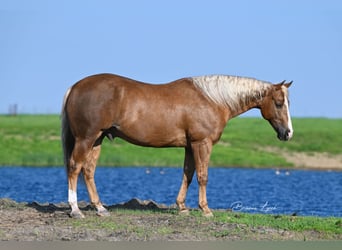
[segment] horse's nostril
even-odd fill
[[[291,130],[290,129],[286,129],[284,128],[278,131],[278,139],[282,140],[283,141],[287,141],[291,138],[292,134]]]
[[[289,132],[287,132],[285,136],[285,139],[286,141],[290,139],[289,134]]]

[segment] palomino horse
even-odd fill
[[[294,135],[289,111],[288,88],[293,82],[274,84],[250,78],[220,75],[185,78],[166,84],[148,84],[111,74],[100,74],[91,76],[79,81],[68,90],[64,98],[62,113],[62,139],[65,163],[68,176],[68,201],[72,210],[70,216],[75,217],[84,217],[77,205],[77,182],[79,174],[83,173],[91,203],[96,209],[98,215],[104,216],[109,214],[100,201],[94,180],[94,176],[97,160],[100,155],[101,143],[105,137],[113,140],[116,136],[136,145],[151,147],[185,147],[185,154],[183,179],[176,202],[181,212],[187,212],[185,201],[187,191],[196,169],[197,179],[199,186],[199,206],[205,216],[213,215],[207,204],[206,189],[208,178],[208,165],[213,145],[217,143],[228,120],[252,108],[259,108],[264,118],[268,120],[277,133],[278,139],[286,141]]]

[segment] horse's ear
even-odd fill
[[[288,89],[290,87],[293,82],[294,81],[291,81],[287,83],[284,83],[284,84]]]
[[[276,90],[280,90],[283,85],[284,85],[286,81],[285,80],[279,83],[275,84],[274,85],[276,89]]]

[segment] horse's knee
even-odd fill
[[[208,179],[208,175],[206,174],[198,174],[197,176],[197,180],[200,186],[201,185],[207,185]]]
[[[90,180],[94,179],[95,172],[94,169],[93,169],[90,167],[85,167],[87,168],[82,168],[82,172],[84,176],[84,177],[86,180]]]

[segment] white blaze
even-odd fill
[[[289,139],[291,139],[293,135],[293,130],[291,118],[289,108],[289,103],[287,98],[285,104],[287,111],[287,117],[288,123],[289,135]]]

